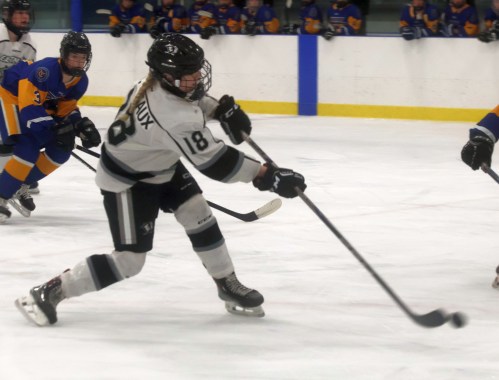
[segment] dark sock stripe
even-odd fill
[[[102,254],[104,255],[93,255],[88,258],[87,261],[96,285],[97,290],[102,289],[119,281],[120,280],[115,274],[108,260],[108,255]]]
[[[194,249],[197,250],[201,249],[201,251],[203,247],[214,246],[218,242],[223,240],[223,236],[221,232],[217,223],[216,223],[204,230],[193,234],[188,234],[190,240]]]

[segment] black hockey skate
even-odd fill
[[[53,324],[57,322],[57,315],[56,308],[59,303],[65,298],[62,292],[61,279],[59,275],[45,284],[32,288],[28,296],[19,298],[15,302],[16,306],[27,319],[29,321],[34,323],[39,326],[45,326],[49,324]]]
[[[40,193],[39,184],[37,181],[29,185],[29,193],[32,194],[38,194]]]
[[[16,192],[8,202],[22,215],[26,217],[29,217],[31,213],[36,207],[36,206],[30,193],[29,192],[29,185],[22,184],[20,189]]]
[[[239,315],[258,317],[263,317],[265,314],[261,305],[264,301],[263,296],[256,290],[248,288],[241,284],[234,273],[233,273],[226,277],[221,279],[213,279],[217,285],[219,298],[226,301],[226,308],[228,312]]]
[[[11,215],[11,213],[8,208],[7,200],[0,198],[0,223],[4,223]]]
[[[496,269],[496,277],[493,282],[492,285],[492,287],[499,290],[499,265]]]

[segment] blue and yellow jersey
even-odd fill
[[[323,16],[321,11],[319,7],[315,4],[310,4],[301,8],[300,15],[301,25],[300,23],[299,34],[320,34],[322,29]]]
[[[227,6],[225,5],[219,5],[218,8],[218,23],[220,27],[220,34],[236,34],[241,32],[242,24],[241,14],[242,12],[240,8],[234,5]]]
[[[248,8],[244,8],[242,12],[243,27],[248,20],[254,20],[256,27],[256,34],[274,34],[279,33],[280,23],[273,8],[269,4],[264,4],[255,11]]]
[[[479,22],[477,12],[475,7],[466,4],[460,8],[456,8],[450,5],[446,7],[442,15],[442,22],[446,25],[450,26],[451,25],[456,27],[459,31],[456,36],[461,37],[473,37],[477,35],[479,31]]]
[[[156,7],[150,21],[150,27],[154,26],[158,20],[161,20],[162,28],[167,32],[180,32],[187,28],[189,23],[188,20],[187,11],[185,7],[179,4],[175,4],[165,9],[161,6]]]
[[[337,35],[357,35],[361,29],[362,23],[362,16],[360,11],[358,7],[353,4],[348,4],[343,7],[338,7],[335,2],[328,7],[327,12],[327,18],[329,26],[333,29]]]
[[[68,117],[76,120],[81,118],[76,102],[84,95],[88,86],[88,78],[85,73],[82,77],[74,77],[70,83],[64,84],[62,80],[62,69],[58,58],[46,58],[34,63],[23,61],[6,70],[0,89],[0,96],[3,102],[16,105],[19,111],[19,123],[15,123],[11,128],[20,128],[20,130],[9,130],[8,135],[21,134],[26,127],[36,132],[52,128],[58,120]]]
[[[497,142],[499,139],[499,104],[494,109],[487,114],[481,121],[477,123],[477,127],[470,130],[470,139],[479,134],[484,134],[488,136],[492,141]]]
[[[430,4],[426,3],[422,10],[418,12],[411,4],[406,5],[403,9],[401,14],[400,23],[400,27],[414,27],[421,28],[424,36],[433,36],[437,35],[438,31],[439,18],[440,18],[439,10],[434,6]]]
[[[493,8],[491,7],[486,10],[484,16],[484,24],[486,29],[488,30],[491,28],[492,28],[494,22],[499,20],[499,16]]]
[[[190,24],[190,31],[194,33],[200,33],[201,29],[204,29],[210,26],[217,26],[217,14],[218,12],[217,8],[214,4],[205,2],[194,2],[190,8],[189,7],[188,16]]]
[[[133,33],[137,33],[145,31],[146,18],[145,18],[143,6],[139,4],[135,4],[131,9],[125,10],[122,9],[118,3],[112,10],[112,13],[109,17],[109,25],[111,28],[119,24],[129,25],[132,28],[127,32]]]

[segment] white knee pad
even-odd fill
[[[145,263],[146,257],[146,253],[138,253],[127,251],[113,251],[111,255],[118,271],[122,278],[128,278],[137,275],[142,269]]]
[[[176,210],[174,214],[178,222],[184,227],[187,232],[199,229],[203,224],[207,223],[211,224],[216,223],[216,219],[203,196],[201,194],[197,194],[184,203]]]

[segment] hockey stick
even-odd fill
[[[486,164],[482,164],[481,166],[481,170],[489,175],[495,182],[499,183],[499,175],[487,165]]]
[[[341,242],[354,256],[375,279],[378,283],[390,296],[395,302],[407,315],[412,321],[421,326],[428,327],[437,327],[442,325],[451,320],[452,325],[457,328],[465,326],[466,320],[466,316],[459,312],[448,314],[441,309],[438,309],[422,315],[413,312],[378,274],[374,269],[360,254],[320,210],[300,189],[296,187],[297,194],[305,203],[334,234]],[[267,163],[277,168],[276,164],[248,135],[242,132],[244,139]]]
[[[245,222],[252,222],[267,216],[275,212],[281,207],[282,203],[281,199],[276,198],[257,209],[253,211],[246,213],[239,213],[231,210],[212,202],[208,200],[206,201],[211,207],[227,214]],[[84,152],[97,158],[100,158],[100,154],[82,146],[76,144],[76,149]],[[92,171],[96,172],[96,169],[75,153],[73,152],[70,154]]]

